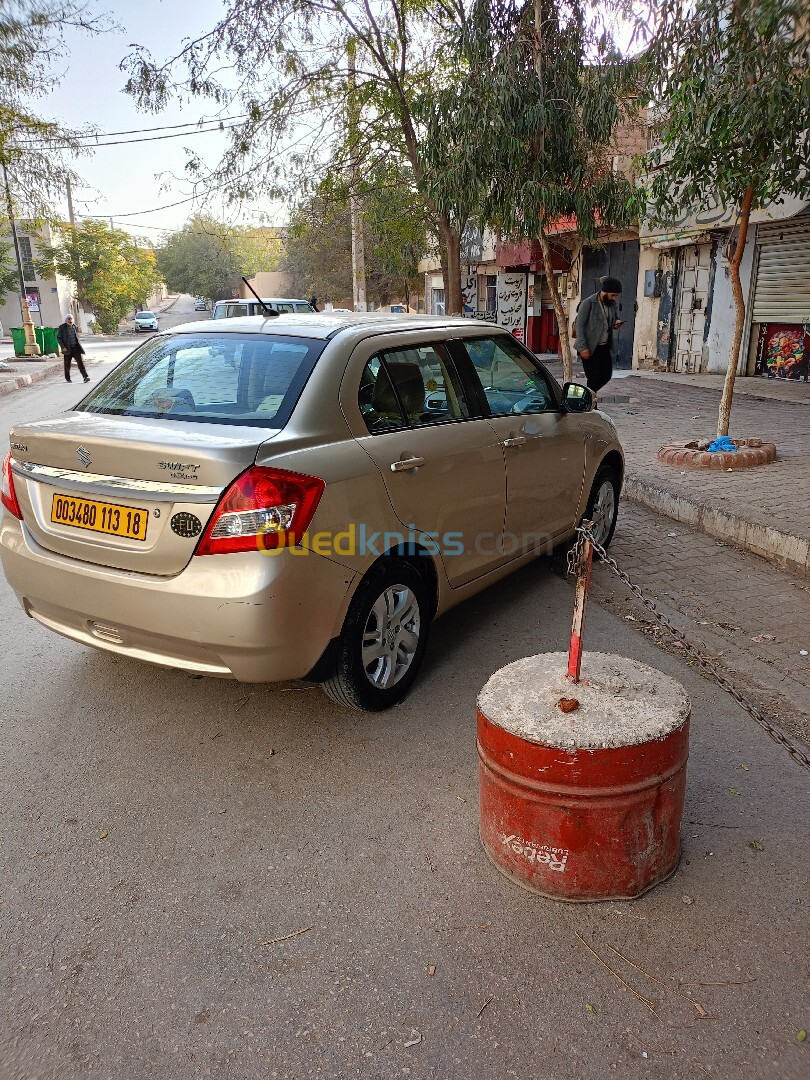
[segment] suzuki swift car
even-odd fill
[[[541,363],[506,331],[467,320],[408,315],[315,313],[192,323],[159,334],[139,346],[71,410],[49,419],[14,426],[3,466],[0,548],[3,569],[25,612],[44,626],[83,644],[161,665],[247,681],[314,680],[345,706],[380,710],[398,701],[414,682],[433,618],[565,540],[586,514],[605,546],[613,535],[624,465],[613,423],[594,409],[591,391],[574,383],[561,388]]]

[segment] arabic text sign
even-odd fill
[[[685,237],[693,234],[698,235],[714,229],[732,228],[736,223],[737,211],[736,206],[727,207],[712,205],[698,210],[685,212],[675,220],[661,226],[656,226],[649,220],[642,222],[639,231],[640,239],[660,243]],[[807,201],[786,195],[780,202],[769,203],[762,209],[752,211],[750,220],[751,224],[759,224],[793,217],[807,205]]]
[[[513,333],[518,331],[522,339],[525,325],[527,292],[527,274],[499,273],[497,287],[497,301],[498,305],[497,323]]]

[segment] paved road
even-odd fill
[[[796,1042],[797,1031],[808,1028],[808,778],[725,697],[610,611],[590,605],[586,644],[651,662],[685,682],[694,703],[683,860],[674,878],[638,901],[566,907],[522,891],[492,869],[479,846],[474,721],[476,691],[500,665],[531,652],[561,648],[570,630],[571,588],[542,560],[437,623],[422,680],[404,705],[379,716],[357,715],[331,705],[317,688],[247,686],[186,676],[99,653],[56,637],[26,618],[0,580],[0,1077],[4,1080],[71,1080],[89,1074],[110,1080],[171,1080],[405,1076],[455,1080],[534,1076],[559,1080],[600,1080],[605,1076],[798,1080],[808,1075],[808,1043]],[[69,406],[79,388],[50,382],[0,400],[0,425]],[[655,1015],[582,947],[577,931],[633,989],[654,1001]]]
[[[194,310],[194,298],[187,294],[180,294],[174,302],[169,301],[161,310],[157,312],[161,330],[168,329],[186,322],[210,320],[211,316],[211,311],[198,312]],[[144,332],[139,332],[137,336],[144,337],[148,335]]]

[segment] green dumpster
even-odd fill
[[[59,353],[59,348],[57,338],[57,329],[50,327],[39,326],[34,328],[36,341],[43,355],[54,354]]]
[[[43,327],[43,337],[44,343],[42,347],[43,354],[54,354],[58,355],[60,351],[57,334],[57,328],[51,327]]]
[[[15,356],[20,357],[25,356],[25,346],[26,342],[25,331],[22,327],[12,327],[10,330],[13,342]]]

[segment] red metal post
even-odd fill
[[[590,579],[593,550],[592,544],[588,539],[584,539],[582,544],[580,561],[577,570],[575,604],[568,662],[568,675],[575,683],[579,683],[582,657],[582,636]]]

